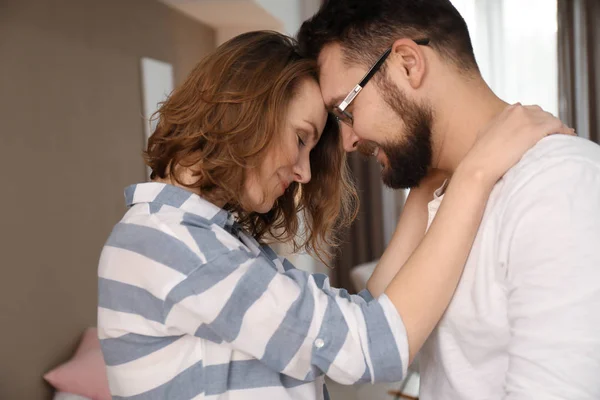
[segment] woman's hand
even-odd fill
[[[544,137],[554,134],[564,134],[575,135],[574,130],[566,126],[558,119],[538,106],[523,106],[518,103],[508,107],[491,121],[480,133],[477,140],[471,149],[459,165],[459,169],[466,169],[480,176],[484,182],[493,185],[512,167],[520,160],[525,153]]]

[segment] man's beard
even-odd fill
[[[384,151],[390,164],[383,167],[382,178],[384,184],[393,189],[403,189],[416,187],[427,174],[432,162],[432,134],[431,130],[432,122],[432,109],[409,100],[405,94],[393,83],[384,77],[379,83],[384,99],[392,109],[404,122],[404,133],[398,131],[396,141],[379,144],[380,150]]]

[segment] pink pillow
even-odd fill
[[[44,375],[44,379],[50,383],[56,390],[79,395],[95,400],[112,400],[109,388],[106,372],[105,365],[102,354],[96,328],[87,328],[75,353],[70,360],[60,365]]]

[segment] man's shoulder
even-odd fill
[[[564,161],[583,162],[588,162],[600,166],[600,146],[592,141],[578,137],[563,135],[553,135],[543,139],[523,156],[522,160],[513,169],[518,171],[531,169],[544,164],[559,164]]]
[[[564,135],[553,135],[543,139],[525,154],[521,160],[503,177],[503,182],[506,187],[518,187],[549,175],[560,181],[586,170],[600,172],[600,145],[586,139]]]

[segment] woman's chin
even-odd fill
[[[253,211],[260,214],[265,214],[269,212],[273,207],[275,202],[274,201],[269,199],[265,201],[260,204],[255,205]]]

